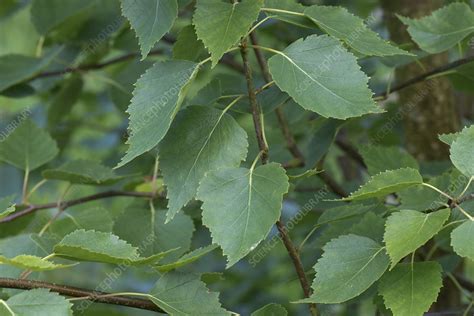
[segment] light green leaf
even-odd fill
[[[140,77],[136,84],[130,106],[127,111],[130,115],[130,122],[129,126],[130,136],[127,143],[131,146],[117,167],[121,167],[128,163],[140,155],[153,149],[163,138],[167,132],[182,103],[186,93],[186,88],[189,82],[194,79],[197,74],[199,68],[198,64],[188,61],[167,61],[157,63],[151,68],[147,70],[145,74]]]
[[[283,52],[279,52],[269,59],[269,68],[274,80],[281,90],[288,93],[296,102],[304,108],[315,112],[325,117],[344,119],[351,117],[356,117],[370,113],[380,113],[384,111],[372,101],[372,93],[367,86],[368,78],[360,69],[355,57],[344,48],[339,41],[326,35],[321,36],[311,35],[305,39],[301,39],[288,46]]]
[[[122,13],[130,22],[131,26],[135,31],[138,38],[142,55],[142,60],[146,57],[157,41],[161,39],[165,33],[169,31],[173,25],[178,13],[178,4],[176,0],[121,0]]]
[[[345,200],[360,200],[377,197],[381,197],[397,191],[417,184],[421,184],[423,180],[421,176],[417,170],[410,168],[403,168],[401,169],[391,170],[379,173],[373,176],[363,185],[356,191],[352,193],[349,197],[342,199]]]
[[[74,266],[76,264],[65,265],[61,264],[57,264],[53,262],[46,260],[40,257],[29,255],[20,255],[13,258],[7,258],[3,256],[0,256],[0,264],[5,264],[13,266],[22,269],[26,269],[34,271],[46,271],[67,268]]]
[[[474,32],[474,13],[470,7],[464,3],[456,2],[442,8],[433,12],[430,16],[426,16],[420,19],[412,19],[405,17],[399,16],[399,18],[404,24],[408,26],[408,31],[413,39],[418,45],[422,49],[430,53],[434,54],[442,52],[454,46],[470,34]]]
[[[0,220],[15,212],[15,204],[13,203],[15,196],[13,195],[1,198],[0,199]]]
[[[155,286],[150,292],[150,299],[167,313],[171,315],[229,315],[231,314],[221,307],[219,300],[219,294],[211,292],[207,289],[205,283],[200,280],[200,276],[188,273],[174,272],[170,272],[162,276],[158,281]]]
[[[229,1],[213,0],[198,0],[193,18],[193,22],[198,37],[208,49],[211,54],[212,62],[212,68],[216,65],[223,55],[228,50],[244,36],[258,16],[260,9],[263,4],[263,0],[243,0],[239,2],[230,3]]]
[[[190,264],[216,249],[219,246],[215,245],[210,245],[205,247],[199,248],[188,253],[184,255],[176,261],[172,263],[163,265],[158,265],[154,267],[159,271],[159,272],[164,273],[181,267]]]
[[[278,304],[273,303],[269,304],[268,304],[252,313],[251,316],[287,316],[288,314],[287,310],[282,306]]]
[[[474,261],[474,221],[468,220],[452,231],[451,236],[451,244],[455,252],[462,257],[467,258]]]
[[[268,234],[271,228],[280,217],[283,195],[287,192],[289,187],[288,178],[284,169],[278,164],[273,163],[249,169],[241,168],[226,168],[208,173],[202,181],[199,187],[197,197],[203,202],[202,209],[203,224],[210,229],[213,242],[219,244],[228,258],[227,267],[230,267],[255,248]]]
[[[402,168],[410,168],[418,170],[419,169],[419,165],[416,159],[403,149],[399,147],[391,146],[393,147],[377,146],[368,146],[361,149],[360,152],[367,166],[369,174],[373,175],[384,171],[397,169]]]
[[[76,16],[84,15],[94,7],[94,0],[70,0],[66,1],[60,0],[34,0],[31,7],[31,20],[36,29],[41,35],[45,35],[60,25],[68,19]]]
[[[380,38],[378,34],[368,28],[362,19],[352,14],[346,9],[342,7],[314,5],[305,9],[304,13],[318,25],[323,31],[336,38],[341,40],[358,52],[365,55],[374,56],[409,55],[411,54],[399,48]]]
[[[469,126],[471,127],[464,128],[457,138],[452,142],[450,151],[451,155],[450,156],[452,162],[456,168],[469,178],[474,176],[474,160],[472,159],[474,156],[474,125]]]
[[[440,231],[443,225],[449,217],[450,213],[449,208],[427,214],[421,212],[409,210],[403,210],[394,213],[387,219],[384,237],[385,244],[392,263],[391,269],[404,257],[413,252],[424,244]]]
[[[189,106],[178,115],[169,132],[160,145],[160,165],[163,175],[164,182],[167,187],[169,204],[168,205],[167,221],[171,220],[195,195],[200,181],[207,172],[226,167],[238,167],[241,161],[245,159],[248,145],[246,133],[231,116],[219,110],[208,107],[196,106]]]
[[[37,127],[31,120],[28,120],[23,122],[7,137],[5,141],[0,143],[0,160],[13,165],[18,168],[31,171],[45,164],[54,158],[58,154],[59,150],[54,140],[43,130]]]
[[[134,247],[125,241],[110,233],[98,232],[91,230],[87,231],[82,229],[69,234],[62,239],[59,243],[54,246],[54,252],[56,256],[76,260],[117,264],[123,263],[132,265],[151,264],[159,260],[169,253],[166,252],[155,254],[147,258],[140,257],[137,247]]]
[[[431,305],[435,302],[442,285],[441,266],[436,262],[416,262],[413,264],[397,264],[393,270],[385,274],[381,279],[379,285],[379,292],[383,297],[386,306],[392,310],[394,316],[421,316],[428,311]]]
[[[173,59],[177,59],[193,61],[197,62],[203,58],[200,57],[206,54],[206,50],[202,42],[198,39],[193,25],[188,25],[181,29],[177,37],[176,43],[173,46]]]
[[[5,301],[4,301],[0,299],[0,315],[9,316],[15,316],[14,312],[12,311]]]
[[[31,78],[46,68],[60,52],[60,48],[56,49],[53,49],[42,58],[37,58],[20,55],[8,55],[0,56],[0,92]]]
[[[271,16],[282,21],[302,27],[309,28],[315,28],[316,26],[310,19],[303,14],[305,6],[301,4],[294,0],[265,0],[265,7],[264,11],[266,12],[267,16]],[[294,12],[299,13],[294,15]]]
[[[169,222],[165,224],[166,214],[166,210],[162,209],[157,209],[154,213],[142,203],[137,202],[126,208],[125,212],[115,221],[113,232],[122,239],[139,248],[139,251],[142,256],[150,256],[156,253],[164,252],[178,248],[161,261],[166,264],[174,262],[190,249],[194,229],[194,225],[191,218],[183,213],[179,213]],[[139,231],[135,227],[140,227]]]
[[[46,289],[32,289],[34,290],[25,291],[19,294],[13,296],[6,301],[6,303],[13,312],[15,316],[39,315],[64,316],[72,316],[72,304],[65,298],[56,293],[50,291]]]
[[[457,133],[452,133],[442,134],[438,135],[439,140],[446,144],[451,146],[452,144],[460,134],[460,132],[455,132]]]
[[[126,242],[120,239],[116,236],[109,233],[99,232],[91,230],[87,231],[82,229],[71,233],[66,236],[54,247],[54,251],[57,256],[88,261],[102,262],[119,264],[131,260],[131,261],[135,260],[139,257],[138,248],[132,246]]]
[[[60,180],[76,184],[91,185],[111,185],[123,179],[123,176],[117,176],[112,169],[94,161],[82,160],[75,160],[66,163],[55,169],[44,170],[42,174],[45,179]]]
[[[314,267],[316,275],[312,285],[314,292],[310,298],[298,301],[300,303],[321,303],[325,304],[342,303],[361,294],[380,278],[387,268],[389,264],[389,259],[385,252],[384,248],[374,241],[368,238],[355,235],[345,235],[331,241],[324,246],[324,253]]]

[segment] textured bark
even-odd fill
[[[442,144],[438,139],[439,134],[457,131],[461,123],[455,106],[453,90],[448,80],[442,77],[438,79],[416,85],[400,92],[401,107],[416,103],[410,110],[404,111],[404,120],[407,149],[420,160],[440,160],[448,158],[448,147]],[[444,5],[444,1],[438,0],[381,0],[385,13],[388,28],[393,41],[400,44],[410,43],[411,39],[405,27],[394,14],[396,13],[413,18],[418,18],[429,14],[433,11]],[[420,65],[414,63],[396,70],[396,81],[401,82],[414,77],[424,72]],[[427,70],[448,63],[448,55],[444,53],[425,58],[421,61]]]

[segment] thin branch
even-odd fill
[[[264,138],[261,122],[260,113],[256,97],[252,74],[248,58],[247,41],[243,40],[241,43],[241,54],[243,62],[245,75],[254,124],[257,139],[261,154],[262,164],[266,164],[268,161],[268,148]],[[281,218],[276,224],[282,240],[292,261],[303,291],[306,298],[310,297],[312,293],[304,268],[298,253],[286,230],[284,223]],[[309,304],[309,308],[312,315],[317,315],[316,304]]]
[[[7,288],[27,290],[42,288],[48,289],[59,294],[70,297],[86,298],[91,301],[99,303],[124,306],[146,310],[155,311],[161,313],[166,313],[152,302],[148,300],[118,296],[110,296],[110,293],[101,292],[72,287],[39,281],[29,280],[23,280],[7,278],[0,278],[0,288]]]
[[[275,111],[280,128],[285,138],[288,149],[294,158],[298,160],[298,166],[304,166],[305,159],[302,153],[299,149],[297,145],[293,135],[290,130],[289,125],[283,112],[280,105]],[[262,52],[258,47],[258,41],[255,33],[251,32],[249,36],[253,47],[254,52],[263,76],[267,84],[273,80],[269,71],[267,62]]]
[[[341,139],[336,139],[335,142],[338,147],[342,150],[352,159],[365,169],[367,169],[367,167],[364,161],[362,156],[359,153],[356,148],[355,148],[350,144],[346,142]]]
[[[261,116],[259,107],[257,102],[255,89],[254,86],[251,67],[249,63],[247,45],[246,41],[242,41],[241,46],[241,52],[244,68],[244,72],[246,79],[248,91],[249,102],[250,102],[253,121],[257,139],[258,145],[261,152],[261,159],[263,164],[268,163],[268,149],[263,132]]]
[[[374,97],[380,100],[384,100],[391,94],[395,92],[399,91],[416,84],[424,81],[430,77],[442,73],[460,66],[474,61],[474,56],[470,56],[465,58],[464,58],[442,66],[435,68],[434,69],[402,83],[393,87],[388,91],[380,93],[375,94]]]
[[[474,200],[474,193],[470,193],[472,194],[469,194],[458,199],[453,203],[455,204],[461,204],[468,201],[473,200]]]
[[[29,79],[29,81],[40,78],[44,78],[64,75],[70,73],[80,72],[93,71],[99,70],[115,64],[127,61],[141,56],[141,52],[131,52],[115,58],[109,60],[105,62],[94,64],[83,65],[75,67],[69,67],[59,70],[44,72],[38,74]],[[238,63],[229,55],[224,55],[220,62],[221,63],[239,72],[243,72],[242,66]],[[177,41],[175,39],[169,36],[164,36],[163,41],[171,45]],[[147,56],[159,55],[163,54],[164,51],[161,49],[157,49],[151,51]]]
[[[0,224],[3,223],[10,222],[14,220],[37,211],[45,209],[50,209],[54,208],[59,207],[64,210],[68,208],[76,205],[85,203],[96,200],[114,197],[121,196],[135,197],[150,198],[154,197],[153,193],[143,192],[136,192],[114,191],[107,191],[71,200],[61,202],[59,206],[57,202],[38,205],[30,205],[26,208],[20,211],[14,213],[0,220]]]

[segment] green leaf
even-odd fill
[[[302,27],[309,28],[315,28],[315,24],[307,17],[303,14],[305,6],[293,0],[265,0],[265,10],[267,16],[271,16],[282,21]],[[294,12],[299,13],[297,16]]]
[[[181,267],[190,264],[216,249],[219,246],[215,245],[210,245],[205,247],[199,248],[188,253],[184,255],[176,261],[172,263],[163,265],[158,265],[154,267],[159,271],[159,272],[164,273]]]
[[[239,2],[230,3],[229,1],[213,0],[198,0],[193,18],[193,22],[198,37],[208,49],[211,54],[212,62],[212,68],[216,65],[223,55],[228,50],[244,36],[258,16],[260,9],[263,4],[263,0],[243,0]]]
[[[198,39],[193,25],[188,25],[181,29],[177,37],[176,43],[173,46],[173,59],[177,59],[193,61],[197,62],[201,60],[203,55],[207,52],[202,42]]]
[[[0,92],[15,85],[32,78],[47,67],[61,51],[60,47],[59,49],[53,49],[42,58],[37,58],[26,56],[13,54],[0,56]]]
[[[331,241],[324,246],[324,253],[314,267],[316,275],[312,285],[314,292],[310,298],[298,301],[300,303],[321,303],[325,304],[342,303],[361,294],[380,278],[387,268],[389,264],[389,259],[385,252],[384,248],[374,241],[368,238],[355,235],[345,235]]]
[[[440,208],[440,203],[446,201],[446,197],[431,188],[424,185],[416,185],[396,192],[401,201],[401,205],[398,209],[426,210],[430,209],[432,210]],[[437,177],[431,178],[427,183],[435,187],[454,195],[455,192],[449,192],[449,188],[451,180],[451,176],[448,172]]]
[[[273,303],[269,304],[268,304],[252,313],[251,316],[287,316],[288,314],[287,310],[282,306],[278,304]]]
[[[377,215],[373,212],[368,212],[363,215],[359,222],[354,224],[349,230],[348,233],[360,236],[367,237],[377,242],[382,242],[385,228],[385,221],[383,217],[379,215]]]
[[[188,84],[197,74],[199,68],[198,64],[188,61],[167,61],[156,63],[153,67],[147,70],[145,74],[140,77],[136,84],[130,106],[127,111],[130,115],[130,122],[129,127],[130,135],[128,143],[130,147],[117,168],[125,165],[140,155],[153,149],[163,138],[167,132],[182,103],[186,93],[186,88]]]
[[[108,210],[102,207],[88,207],[69,208],[67,211],[67,216],[64,216],[54,221],[49,228],[48,232],[53,235],[61,238],[78,229],[92,230],[106,232],[111,232],[113,226],[114,220]]]
[[[0,220],[15,212],[15,204],[13,203],[15,196],[13,195],[1,198],[0,199]]]
[[[452,144],[460,134],[460,132],[454,132],[456,133],[452,133],[442,134],[438,135],[439,140],[448,145],[451,146]]]
[[[174,272],[170,272],[162,276],[158,281],[155,286],[150,292],[150,299],[167,313],[171,315],[229,315],[231,314],[221,307],[218,293],[209,292],[204,282],[200,281],[200,276],[188,273]]]
[[[474,155],[474,125],[469,126],[471,127],[464,128],[457,138],[452,142],[450,152],[451,153],[450,157],[452,162],[456,168],[469,178],[474,176],[474,161],[472,158]]]
[[[474,235],[474,221],[468,220],[452,231],[451,236],[451,244],[455,252],[462,257],[467,258],[474,261],[474,249],[473,245]]]
[[[138,38],[142,55],[142,60],[146,57],[157,41],[159,41],[171,28],[178,14],[178,4],[176,0],[121,0],[122,13],[130,22],[131,26],[135,31]]]
[[[304,13],[320,27],[324,31],[330,35],[344,42],[355,50],[362,54],[370,56],[413,55],[401,49],[380,38],[378,34],[368,28],[362,19],[352,14],[346,9],[342,7],[314,5],[305,9]]]
[[[370,113],[380,113],[384,111],[372,101],[372,93],[367,86],[368,78],[360,69],[355,57],[344,48],[339,41],[326,35],[321,36],[311,35],[305,39],[301,39],[293,43],[282,52],[278,52],[269,59],[269,68],[274,80],[281,90],[288,93],[296,102],[304,108],[315,112],[325,117],[344,119],[351,117],[356,117]]]
[[[391,269],[404,257],[413,252],[424,244],[439,232],[450,215],[450,209],[445,209],[427,214],[421,212],[409,210],[403,210],[394,213],[387,219],[384,237],[385,244],[392,263]]]
[[[64,237],[59,243],[54,246],[54,252],[56,256],[62,257],[74,260],[78,260],[116,264],[121,264],[123,263],[132,265],[151,264],[159,260],[169,253],[167,252],[158,253],[146,258],[140,257],[137,247],[134,247],[125,241],[110,233],[98,232],[91,230],[87,231],[82,228]]]
[[[66,116],[70,113],[73,106],[78,100],[81,96],[83,85],[83,81],[80,75],[74,75],[68,79],[57,93],[53,96],[50,104],[48,110],[48,127],[54,127]]]
[[[59,151],[55,141],[43,130],[37,127],[31,120],[28,120],[23,122],[7,137],[5,141],[0,143],[0,160],[15,166],[20,169],[31,171],[45,164],[55,158]]]
[[[0,299],[0,315],[9,316],[15,316],[14,312],[12,311],[5,301],[4,301]]]
[[[56,293],[51,292],[46,289],[32,289],[34,290],[25,291],[19,294],[13,296],[6,301],[6,303],[16,316],[29,315],[37,315],[72,316],[72,304],[65,298]]]
[[[367,166],[369,174],[375,174],[389,170],[392,170],[402,168],[410,168],[418,170],[419,169],[419,165],[416,159],[403,149],[399,147],[391,146],[393,147],[377,146],[368,146],[361,149],[360,152]]]
[[[207,172],[227,167],[238,167],[241,161],[245,159],[248,145],[246,133],[231,116],[219,110],[207,107],[197,106],[190,106],[180,113],[171,127],[169,132],[160,145],[160,165],[163,175],[164,182],[167,187],[169,204],[168,205],[167,221],[171,220],[195,195],[200,181]]]
[[[65,265],[61,264],[57,264],[39,257],[30,255],[20,255],[13,258],[7,258],[3,256],[0,256],[0,263],[10,265],[22,269],[26,269],[34,271],[46,271],[67,268],[74,266],[76,264]]]
[[[69,0],[65,2],[61,0],[34,0],[31,7],[31,20],[37,31],[42,35],[46,35],[46,34],[62,24],[66,20],[79,15],[84,14],[94,6],[94,0]]]
[[[87,231],[82,229],[71,233],[66,236],[54,247],[54,251],[57,256],[88,261],[111,263],[119,264],[130,260],[132,261],[139,257],[138,248],[134,247],[110,233],[98,232],[91,230]]]
[[[157,209],[154,213],[142,203],[133,203],[131,206],[127,207],[125,211],[115,222],[113,233],[140,249],[138,250],[142,256],[150,256],[156,253],[164,252],[178,248],[161,261],[166,264],[174,262],[190,249],[194,229],[194,225],[191,218],[183,213],[179,213],[169,222],[165,224],[166,214],[166,210],[161,209]],[[140,227],[139,231],[135,227]]]
[[[442,8],[433,12],[430,16],[426,16],[420,19],[412,19],[405,17],[399,16],[399,18],[404,24],[408,26],[408,31],[412,38],[418,45],[422,49],[432,54],[440,53],[454,46],[470,34],[474,32],[474,13],[468,4],[456,2]]]
[[[417,184],[421,184],[423,180],[421,176],[417,170],[410,168],[403,168],[401,169],[391,170],[379,173],[373,176],[363,185],[356,191],[352,193],[349,197],[342,199],[345,200],[360,200],[377,197],[382,197],[397,191]]]
[[[381,279],[379,285],[379,292],[383,297],[386,306],[392,310],[394,316],[421,316],[428,311],[431,305],[435,302],[441,288],[442,284],[441,266],[436,262],[416,262],[412,264],[397,264],[393,270],[385,274]]]
[[[112,169],[94,161],[82,160],[75,160],[66,163],[55,169],[44,170],[42,174],[45,179],[60,180],[76,184],[91,185],[111,185],[123,179],[123,176],[117,176]]]
[[[208,173],[202,181],[199,187],[197,197],[203,202],[202,209],[203,224],[210,229],[213,242],[219,244],[228,258],[227,267],[230,267],[255,248],[268,234],[271,228],[280,217],[283,195],[287,192],[289,187],[288,178],[284,169],[278,164],[273,163],[249,169],[241,168],[226,168]]]

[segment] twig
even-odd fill
[[[436,68],[430,71],[424,73],[418,76],[408,80],[400,84],[393,87],[388,91],[380,93],[375,94],[374,97],[380,100],[386,99],[389,95],[393,93],[404,89],[410,86],[421,82],[433,76],[455,68],[460,66],[474,61],[474,56],[470,56],[465,58],[464,58]]]
[[[152,193],[144,192],[136,192],[114,191],[107,191],[80,198],[61,202],[60,207],[62,209],[66,209],[76,205],[85,203],[96,200],[113,197],[122,196],[135,197],[150,198],[154,197]],[[40,210],[54,208],[58,207],[58,202],[52,202],[52,203],[37,205],[30,205],[26,208],[20,211],[14,213],[6,217],[0,221],[2,223],[10,222],[16,219]]]
[[[261,123],[260,114],[256,97],[251,70],[248,59],[247,43],[244,39],[241,43],[241,54],[243,62],[249,97],[257,140],[262,157],[262,164],[266,164],[268,161],[268,148],[264,138]],[[312,293],[304,268],[298,253],[290,237],[287,233],[285,226],[281,218],[276,224],[283,242],[292,261],[303,291],[306,298],[310,297]],[[309,304],[310,311],[313,316],[317,315],[316,304]]]
[[[288,123],[280,105],[274,110],[277,116],[278,122],[286,141],[287,147],[290,152],[298,161],[298,166],[304,166],[305,161],[304,157],[302,153],[299,149],[297,145],[293,135],[290,130]],[[250,36],[251,43],[254,45],[253,49],[264,79],[268,83],[272,81],[272,78],[268,68],[267,62],[262,52],[258,47],[258,41],[256,35],[252,32]]]
[[[352,159],[365,169],[367,169],[367,166],[364,161],[362,156],[359,153],[356,148],[355,148],[351,145],[340,139],[336,139],[335,144],[342,150]]]
[[[250,65],[248,60],[248,56],[247,45],[246,41],[242,41],[241,46],[241,53],[243,61],[244,68],[244,72],[246,79],[248,91],[248,95],[251,107],[252,116],[258,144],[259,148],[261,152],[261,159],[263,164],[268,163],[268,149],[263,132],[260,110],[258,106]]]
[[[110,293],[101,292],[83,289],[39,281],[29,280],[23,280],[7,278],[0,278],[0,288],[8,288],[26,290],[44,288],[68,297],[88,297],[86,299],[94,302],[114,305],[118,305],[164,313],[166,313],[152,302],[148,300],[118,296],[110,296]]]

